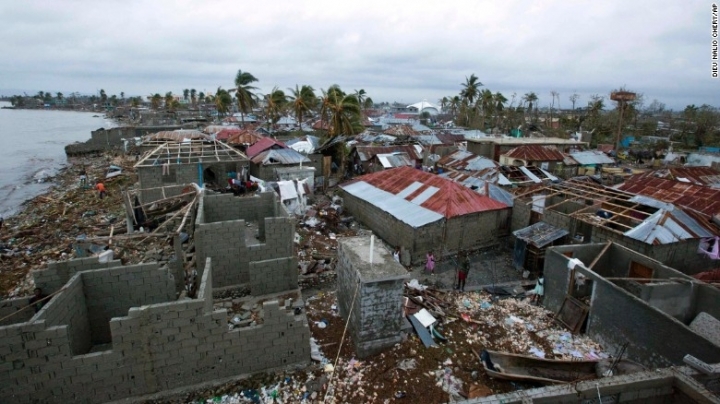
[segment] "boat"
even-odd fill
[[[555,384],[565,384],[578,381],[595,379],[606,376],[619,375],[640,372],[646,370],[643,366],[633,361],[625,359],[620,359],[613,368],[614,358],[595,360],[556,360],[539,358],[531,356],[488,350],[483,350],[479,358],[488,376],[498,379],[539,383],[544,385]]]

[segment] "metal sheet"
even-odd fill
[[[411,202],[420,205],[430,198],[432,196],[437,192],[439,191],[439,188],[431,186],[430,186],[419,194],[419,195],[412,199]]]

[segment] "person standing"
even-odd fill
[[[106,196],[106,190],[104,185],[99,179],[96,184],[95,188],[98,192],[99,198],[102,199]]]
[[[396,247],[393,253],[393,257],[396,262],[400,263],[400,246]]]
[[[458,273],[458,282],[457,289],[464,292],[464,289],[466,282],[467,277],[469,273],[470,267],[470,260],[468,256],[466,256],[461,265],[461,267]]]
[[[544,274],[541,272],[538,276],[535,287],[531,293],[532,294],[531,298],[531,302],[535,304],[541,304],[544,296]]]
[[[426,264],[425,268],[427,272],[428,271],[433,275],[435,275],[434,269],[435,267],[435,258],[432,250],[430,250],[426,255]]]
[[[36,313],[40,311],[47,301],[47,295],[43,294],[42,289],[37,286],[34,290],[34,296],[29,299],[29,305],[34,307]]]

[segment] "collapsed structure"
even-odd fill
[[[33,313],[27,297],[0,302],[0,363],[0,401],[24,403],[41,402],[80,402],[97,403],[156,392],[308,361],[310,353],[308,321],[302,311],[295,311],[299,301],[277,301],[281,292],[299,297],[296,264],[292,256],[293,227],[281,203],[271,193],[245,198],[234,198],[229,195],[208,196],[199,202],[195,221],[195,260],[199,275],[196,299],[183,298],[183,282],[177,280],[184,258],[174,261],[181,264],[159,268],[157,262],[123,267],[118,260],[102,263],[95,257],[50,263],[47,269],[34,273],[35,283],[52,297],[37,313]],[[214,307],[213,290],[219,294],[230,288],[247,288],[262,301],[261,317],[244,327],[229,327],[228,309]]]

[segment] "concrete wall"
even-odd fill
[[[378,245],[373,251],[372,265],[369,260],[370,237],[341,238],[338,243],[337,285],[338,306],[340,315],[349,320],[348,328],[359,357],[363,358],[377,353],[401,341],[400,329],[402,322],[402,295],[404,282],[409,279],[409,275],[405,269],[393,259],[391,253]]]
[[[0,326],[1,326],[25,322],[29,320],[34,316],[35,312],[34,308],[26,308],[29,303],[30,297],[19,298],[0,301],[0,318],[4,318],[0,322]]]
[[[447,230],[445,221],[441,220],[416,228],[412,227],[365,201],[343,192],[343,202],[346,209],[359,221],[392,246],[399,246],[408,250],[412,262],[417,263],[425,259],[425,254],[432,249],[438,256],[446,247],[450,255],[460,249],[473,249],[483,247],[496,242],[498,236],[507,234],[509,229],[506,229],[507,218],[511,209],[482,212],[452,218],[447,221]],[[443,240],[447,243],[443,247]]]
[[[629,343],[627,353],[630,358],[651,367],[661,367],[681,364],[683,356],[689,353],[705,361],[713,363],[720,360],[720,348],[691,330],[682,322],[672,316],[687,318],[691,310],[702,311],[697,305],[693,308],[690,302],[698,300],[691,297],[679,301],[674,297],[651,295],[655,308],[632,293],[605,279],[596,272],[577,267],[576,271],[585,275],[592,285],[590,307],[586,333],[610,352],[617,351],[625,342]],[[567,293],[570,280],[570,272],[567,267],[568,258],[561,254],[567,251],[577,252],[576,257],[582,260],[587,267],[604,246],[595,244],[557,247],[547,249],[544,270],[546,283],[544,303],[549,310],[558,311]],[[613,245],[616,257],[625,256],[625,260],[643,261],[642,256],[628,249]],[[654,268],[661,268],[662,264],[644,257],[645,263]],[[607,265],[628,268],[619,258],[617,261],[606,261]],[[599,260],[594,269],[604,273],[602,260]],[[661,310],[673,303],[682,305],[672,307],[669,314]],[[709,299],[705,298],[703,302],[708,303]],[[683,275],[676,272],[678,277]]]
[[[159,269],[156,263],[117,267],[103,270],[87,271],[82,273],[83,291],[85,296],[92,341],[93,345],[107,344],[111,342],[111,336],[109,322],[113,317],[125,316],[130,308],[144,305],[170,301],[176,299],[174,277],[165,270]]]
[[[306,166],[300,167],[292,166],[290,167],[283,167],[276,170],[277,177],[282,181],[291,180],[307,180],[307,183],[311,191],[314,190],[315,184],[314,179],[316,175],[316,171],[315,168]]]
[[[267,192],[251,197],[241,198],[228,194],[204,196],[199,205],[195,231],[195,243],[198,262],[203,262],[207,258],[212,258],[213,262],[215,287],[220,288],[242,284],[251,283],[251,294],[256,295],[297,288],[297,266],[294,260],[294,221],[280,203],[274,192]],[[255,239],[253,229],[246,226],[249,222],[257,223],[259,239]]]
[[[180,194],[183,188],[183,184],[199,183],[198,163],[176,164],[173,159],[170,159],[169,174],[163,176],[162,167],[162,163],[164,159],[159,159],[157,165],[150,165],[137,167],[138,178],[140,185],[140,199],[142,203],[149,203],[163,198]],[[246,163],[242,160],[237,162],[203,163],[203,171],[209,170],[215,177],[215,182],[218,186],[225,187],[227,184],[227,172],[239,172]],[[169,187],[171,186],[180,186],[166,189],[164,194],[160,187]],[[204,173],[203,183],[209,182],[209,178],[206,178]],[[153,161],[146,161],[147,164],[153,164]]]
[[[292,311],[281,308],[275,300],[263,303],[264,321],[262,325],[228,331],[226,310],[212,311],[212,271],[208,261],[201,281],[198,299],[168,302],[131,308],[126,316],[111,319],[109,323],[112,339],[112,349],[88,354],[90,337],[84,301],[82,274],[76,275],[60,293],[30,322],[0,327],[0,402],[25,403],[99,403],[181,387],[185,387],[221,378],[307,362],[309,358],[309,332],[305,315],[295,316]]]
[[[128,138],[141,137],[151,133],[155,133],[160,131],[180,129],[182,127],[175,125],[170,126],[165,126],[119,127],[107,129],[102,128],[91,132],[91,138],[85,142],[72,144],[65,147],[66,153],[68,156],[99,152],[116,149],[120,150],[123,146],[123,138],[130,139]]]
[[[47,269],[34,271],[32,273],[36,287],[40,287],[45,294],[50,294],[58,290],[71,279],[70,278],[80,271],[84,271],[111,267],[120,265],[120,260],[115,260],[105,263],[100,263],[97,257],[89,257],[87,258],[75,259],[64,261],[52,261],[48,262]]]

